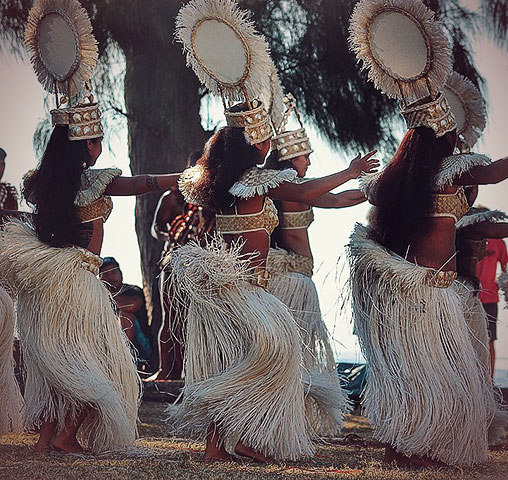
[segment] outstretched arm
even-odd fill
[[[159,175],[139,175],[131,177],[116,177],[108,186],[105,191],[105,194],[116,196],[141,195],[155,191],[166,190],[177,185],[177,183],[180,173],[175,174]]]
[[[467,235],[474,235],[480,238],[495,238],[500,239],[508,237],[508,222],[494,222],[484,221],[467,227]]]
[[[489,165],[479,166],[474,167],[457,179],[454,183],[458,185],[477,185],[496,184],[508,178],[508,156],[494,162]]]
[[[379,166],[379,160],[371,158],[377,151],[373,151],[363,157],[358,155],[346,170],[327,176],[307,181],[300,184],[285,182],[279,186],[270,190],[269,196],[278,200],[298,202],[312,205],[312,201],[324,195],[337,187],[350,180],[357,178],[363,173],[374,173]]]
[[[367,199],[361,190],[355,189],[345,191],[335,194],[331,193],[327,193],[313,200],[309,205],[312,206],[322,208],[341,208],[353,206],[365,202]]]

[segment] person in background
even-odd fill
[[[138,366],[140,370],[149,371],[150,367],[150,361],[152,350],[150,329],[148,323],[148,317],[143,290],[137,286],[123,283],[123,275],[118,262],[114,257],[105,257],[100,268],[100,278],[105,284],[112,295],[117,307],[122,328],[129,339],[136,349],[138,356]]]
[[[175,327],[171,332],[174,312],[171,308],[172,293],[165,284],[165,279],[167,275],[164,270],[167,266],[172,252],[176,246],[183,245],[192,240],[202,243],[207,235],[214,231],[215,223],[215,214],[195,204],[187,203],[179,189],[175,187],[163,193],[155,210],[151,233],[155,239],[165,242],[160,262],[161,273],[159,284],[161,295],[162,321],[159,327],[157,336],[159,365],[156,373],[147,380],[152,381],[179,380],[182,374],[183,364],[183,341],[181,329]],[[188,156],[187,167],[194,166],[203,152],[195,151]]]
[[[5,171],[5,167],[6,163],[5,160],[7,155],[4,149],[0,148],[0,210],[4,209],[7,210],[18,210],[18,196],[16,188],[12,185],[8,183],[1,181]]]
[[[498,286],[496,279],[497,266],[498,262],[503,272],[507,271],[508,256],[505,242],[501,239],[497,238],[492,238],[488,240],[486,256],[477,264],[477,277],[480,281],[481,287],[479,298],[487,314],[491,362],[491,374],[494,375],[495,359],[495,350],[494,343],[497,338],[497,322],[499,297],[498,292]]]

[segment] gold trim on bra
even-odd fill
[[[106,222],[110,215],[113,207],[112,199],[108,196],[101,196],[99,199],[86,206],[77,207],[77,216],[80,223],[87,223],[96,220],[100,219],[104,222]]]
[[[260,212],[249,214],[216,214],[216,230],[222,234],[239,234],[263,230],[270,235],[277,226],[279,222],[276,208],[271,199],[265,196],[263,208]]]
[[[464,191],[463,187],[461,187],[454,193],[437,193],[433,194],[433,212],[428,217],[450,217],[454,219],[456,224],[468,211],[469,207]]]
[[[306,229],[311,225],[314,220],[314,216],[312,208],[307,209],[309,210],[291,212],[287,211],[280,212],[279,217],[280,220],[279,225],[279,229],[283,230],[287,230]]]

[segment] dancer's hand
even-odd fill
[[[359,177],[363,173],[376,173],[380,165],[379,160],[371,157],[377,153],[377,149],[369,153],[363,157],[359,153],[356,158],[352,160],[350,165],[349,170],[355,178]]]

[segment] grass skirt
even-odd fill
[[[291,314],[280,301],[260,287],[251,284],[250,256],[240,256],[241,244],[229,248],[220,238],[215,238],[205,249],[193,242],[173,251],[168,271],[168,279],[175,294],[176,309],[182,306],[185,317],[182,321],[185,340],[184,374],[185,384],[181,403],[169,407],[168,423],[174,434],[181,432],[203,440],[211,423],[216,423],[227,451],[232,454],[238,441],[264,454],[279,459],[296,459],[313,453],[305,416],[301,363],[301,347],[297,329]]]
[[[508,412],[506,407],[503,403],[503,398],[502,394],[497,387],[493,384],[490,372],[491,368],[489,342],[486,313],[478,297],[478,295],[473,285],[465,279],[459,279],[465,286],[467,290],[464,299],[464,308],[465,318],[470,331],[472,344],[480,363],[483,374],[493,390],[495,400],[492,420],[489,426],[488,435],[489,445],[495,445],[500,443],[505,440],[508,424]]]
[[[128,340],[122,331],[117,316],[112,307],[112,299],[108,291],[96,275],[101,259],[86,250],[74,247],[54,248],[40,242],[31,228],[16,220],[6,224],[0,239],[0,269],[18,293],[18,325],[25,372],[25,421],[27,429],[35,429],[44,421],[57,421],[59,430],[63,427],[66,415],[76,413],[85,406],[92,408],[81,429],[81,439],[94,453],[131,446],[135,440],[140,383]]]
[[[282,249],[270,249],[267,263],[267,267],[271,274],[269,291],[286,305],[297,322],[303,346],[304,382],[305,401],[307,418],[315,435],[325,437],[335,436],[339,434],[343,426],[343,416],[349,409],[347,394],[341,387],[338,375],[335,366],[335,361],[328,331],[322,317],[316,288],[311,276],[298,272],[298,255],[286,251]]]
[[[13,343],[15,322],[14,308],[12,300],[6,290],[0,284],[0,435],[11,432],[20,432],[23,427],[22,413],[23,405],[23,400],[14,373]]]
[[[351,270],[352,307],[356,330],[368,367],[368,379],[364,399],[365,412],[376,430],[377,437],[403,454],[425,456],[456,466],[469,466],[488,460],[487,431],[494,411],[493,394],[472,344],[470,332],[464,316],[463,303],[466,288],[456,281],[448,289],[428,286],[429,273],[436,272],[413,264],[390,252],[369,238],[367,228],[357,224],[348,248]]]

